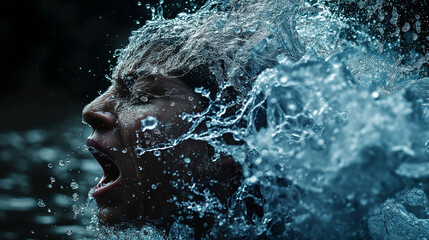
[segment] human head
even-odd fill
[[[184,113],[193,114],[202,112],[210,103],[208,99],[193,91],[197,86],[210,90],[212,99],[223,94],[225,82],[230,84],[228,92],[233,94],[220,100],[234,101],[245,96],[257,74],[267,67],[272,66],[279,51],[269,39],[282,40],[274,37],[275,33],[267,29],[266,22],[252,22],[252,17],[246,14],[249,9],[245,2],[251,2],[260,9],[268,9],[251,1],[243,1],[240,6],[223,4],[219,1],[211,1],[196,14],[180,15],[175,19],[150,21],[142,28],[134,32],[127,47],[118,52],[118,63],[112,73],[112,86],[84,109],[83,118],[94,130],[88,141],[88,146],[103,167],[105,175],[94,195],[99,206],[99,219],[106,224],[116,224],[122,222],[134,222],[149,223],[167,228],[172,219],[181,214],[194,217],[192,212],[184,212],[179,205],[185,201],[200,201],[199,193],[207,189],[224,204],[239,186],[241,177],[240,168],[228,154],[221,154],[213,160],[213,148],[206,142],[190,138],[180,139],[182,135],[187,133],[191,124],[182,118]],[[227,14],[236,14],[237,21],[226,22]],[[200,189],[193,189],[189,182],[204,186]],[[152,121],[150,128],[141,124],[148,120]],[[194,218],[194,222],[206,222],[199,219]]]
[[[210,148],[204,141],[186,140],[175,145],[153,151],[146,151],[139,154],[137,148],[146,148],[159,144],[169,144],[171,140],[177,138],[188,130],[189,123],[181,119],[181,114],[201,111],[204,107],[201,97],[191,88],[179,79],[168,79],[155,77],[154,79],[139,79],[132,87],[141,91],[138,96],[129,93],[119,80],[114,80],[112,85],[107,91],[85,107],[83,114],[84,120],[94,129],[88,140],[88,146],[103,168],[105,175],[100,183],[111,185],[104,187],[100,186],[92,193],[99,207],[99,219],[106,224],[117,224],[123,222],[133,222],[150,223],[168,228],[169,217],[177,216],[179,210],[175,205],[177,201],[182,201],[194,194],[187,189],[186,184],[193,182],[204,184],[211,180],[216,179],[228,189],[231,184],[231,189],[222,193],[213,187],[213,191],[217,191],[219,199],[226,199],[226,195],[230,195],[237,186],[240,176],[239,170],[233,162],[226,158],[213,162],[210,158]],[[156,118],[156,122],[151,125],[156,127],[143,130],[141,122],[149,118]],[[228,183],[234,179],[238,181],[233,184]]]

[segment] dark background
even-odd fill
[[[146,4],[157,7],[160,1],[142,1],[132,0],[110,1],[78,0],[34,0],[32,1],[6,1],[2,3],[2,14],[0,20],[0,44],[2,63],[0,95],[0,107],[1,111],[0,126],[0,131],[19,130],[34,128],[46,128],[66,117],[80,118],[80,112],[82,107],[107,88],[109,83],[105,76],[110,73],[110,68],[115,65],[116,61],[112,56],[114,51],[127,45],[131,30],[139,29],[151,16],[151,11],[146,8]],[[164,17],[171,18],[180,12],[190,11],[203,1],[165,1],[164,8]]]

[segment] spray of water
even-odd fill
[[[282,239],[288,238],[309,239],[416,239],[429,237],[428,204],[425,192],[428,192],[429,150],[427,146],[429,137],[429,79],[427,75],[428,56],[414,51],[403,52],[398,41],[389,41],[403,33],[412,32],[413,39],[422,38],[420,20],[415,22],[411,31],[411,25],[398,26],[398,13],[393,6],[392,13],[383,11],[389,4],[379,1],[372,4],[362,1],[367,11],[364,16],[375,21],[367,25],[362,24],[362,20],[341,15],[341,5],[320,1],[210,1],[194,14],[181,13],[173,20],[163,19],[161,10],[142,28],[132,33],[129,46],[117,52],[119,65],[113,70],[113,75],[131,82],[136,77],[127,75],[130,65],[139,77],[160,74],[166,76],[183,76],[200,65],[209,66],[212,82],[217,84],[219,90],[214,92],[206,88],[195,89],[210,102],[205,111],[197,114],[183,114],[182,119],[193,124],[187,133],[169,142],[137,149],[140,153],[168,148],[188,139],[207,141],[215,150],[214,158],[223,154],[231,155],[243,168],[244,180],[242,185],[229,201],[227,213],[219,211],[225,207],[209,192],[202,192],[191,183],[185,185],[204,200],[200,202],[181,202],[177,203],[202,214],[216,215],[216,223],[207,238],[231,237]],[[102,236],[115,236],[119,239],[142,238],[149,235],[163,237],[151,227],[139,230],[103,230]],[[177,219],[169,234],[173,238],[186,239],[192,236],[192,230]],[[395,31],[385,38],[382,32],[386,19]],[[238,93],[235,99],[225,102],[225,93],[232,88]],[[227,134],[243,144],[228,144],[223,137]]]

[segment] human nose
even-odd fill
[[[91,126],[94,130],[105,131],[114,128],[116,125],[116,118],[115,114],[109,106],[113,103],[111,103],[112,100],[105,94],[103,94],[84,107],[82,115],[83,122]]]

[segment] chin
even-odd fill
[[[99,207],[98,211],[98,215],[99,221],[102,225],[110,226],[115,225],[117,225],[123,222],[124,221],[123,217],[124,217],[119,209],[112,207],[113,208],[108,207],[108,208]]]
[[[109,226],[116,226],[120,225],[124,223],[127,223],[127,225],[134,225],[131,223],[135,223],[137,219],[136,213],[133,211],[128,209],[128,210],[117,206],[113,207],[100,207],[99,205],[98,210],[98,217],[99,221],[102,225]]]

